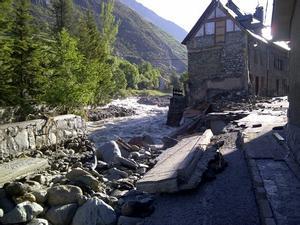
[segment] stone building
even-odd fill
[[[279,40],[290,41],[291,50],[290,57],[290,71],[289,78],[290,88],[288,97],[289,101],[288,123],[287,130],[287,140],[290,148],[294,153],[299,163],[300,163],[300,62],[300,1],[294,0],[276,0],[274,3],[273,19],[272,24],[272,32],[274,39]]]
[[[248,14],[244,13],[230,0],[225,4],[217,0],[213,0],[192,29],[182,43],[187,46],[188,52],[188,66],[189,80],[186,93],[190,105],[206,99],[223,92],[235,90],[265,96],[282,96],[287,94],[288,90],[288,48],[271,41],[266,40],[262,35],[264,15],[263,7],[257,7],[254,14]]]

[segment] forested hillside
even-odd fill
[[[92,9],[78,10],[71,0],[53,0],[49,5],[32,5],[30,0],[5,0],[0,2],[0,77],[0,106],[19,106],[25,115],[30,113],[33,105],[43,104],[61,107],[64,114],[88,105],[95,105],[102,104],[130,89],[154,89],[158,88],[161,73],[148,62],[144,61],[136,65],[114,55],[113,48],[120,24],[113,15],[114,9],[114,1],[101,2],[101,15],[96,15]]]
[[[119,1],[115,1],[115,7],[114,14],[119,24],[119,29],[114,50],[117,55],[126,59],[133,63],[140,63],[143,61],[147,61],[168,74],[174,71],[181,73],[187,70],[186,50],[185,46],[181,45],[181,43],[161,29],[144,19],[134,11]],[[87,1],[79,0],[74,0],[74,3],[84,9],[91,7],[98,16],[101,10],[101,4],[102,0],[91,0]],[[45,0],[34,0],[40,2]]]

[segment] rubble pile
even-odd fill
[[[210,102],[212,103],[212,111],[217,112],[230,111],[234,111],[243,109],[245,111],[251,111],[257,108],[255,104],[259,98],[251,95],[249,95],[245,92],[227,92],[229,93],[224,93],[217,95],[212,98]]]
[[[139,104],[150,105],[156,105],[160,107],[168,107],[170,103],[170,96],[155,97],[151,96],[142,96],[144,97],[140,97],[140,99],[138,101]]]
[[[145,217],[150,215],[153,211],[153,196],[143,192],[135,190],[136,181],[140,179],[156,163],[155,159],[161,152],[152,145],[151,137],[138,137],[130,141],[135,144],[134,146],[120,139],[106,143],[97,150],[87,138],[79,138],[68,142],[63,145],[18,156],[24,157],[47,158],[50,166],[45,170],[34,175],[30,175],[5,184],[0,190],[0,224],[41,224],[64,225],[70,224],[75,225],[86,225],[137,224]]]
[[[122,117],[131,116],[136,114],[134,110],[119,106],[111,105],[107,106],[109,107],[104,108],[100,108],[92,109],[88,110],[88,117],[89,121],[99,121],[105,119],[118,117]]]

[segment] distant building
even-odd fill
[[[241,11],[236,4],[229,0],[226,5],[217,0],[213,0],[182,43],[187,46],[188,52],[188,66],[189,80],[187,90],[189,105],[206,99],[220,93],[233,90],[240,91],[245,91],[256,95],[267,96],[282,96],[287,94],[288,90],[288,47],[284,47],[271,41],[266,40],[262,35],[264,12],[263,7],[257,7],[255,14],[246,14]]]

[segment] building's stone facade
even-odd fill
[[[25,151],[31,151],[58,144],[70,139],[79,137],[85,135],[86,126],[85,121],[81,117],[73,115],[64,115],[51,118],[50,117],[48,121],[40,119],[36,120],[0,125],[0,158],[5,158],[9,156],[17,155]]]
[[[194,103],[202,100],[224,90],[234,90],[247,89],[248,85],[247,78],[247,61],[245,57],[247,53],[247,41],[246,36],[241,31],[226,33],[225,42],[217,45],[214,42],[214,35],[202,37],[197,37],[191,40],[187,43],[189,64],[189,94],[188,92],[189,101]]]
[[[263,96],[282,96],[287,95],[288,91],[288,76],[289,64],[288,51],[281,48],[272,43],[267,43],[263,42],[249,36],[248,46],[249,52],[248,56],[249,62],[249,71],[251,87],[250,87],[253,94]]]
[[[256,14],[242,14],[231,0],[225,7],[220,1],[213,0],[202,16],[183,42],[187,46],[188,54],[188,68],[189,78],[187,90],[187,96],[190,105],[206,100],[217,94],[229,91],[241,91],[258,95],[267,96],[282,96],[287,94],[288,90],[288,51],[280,46],[268,41],[261,36],[262,22],[257,19],[255,15],[262,19],[262,8],[258,6]]]

